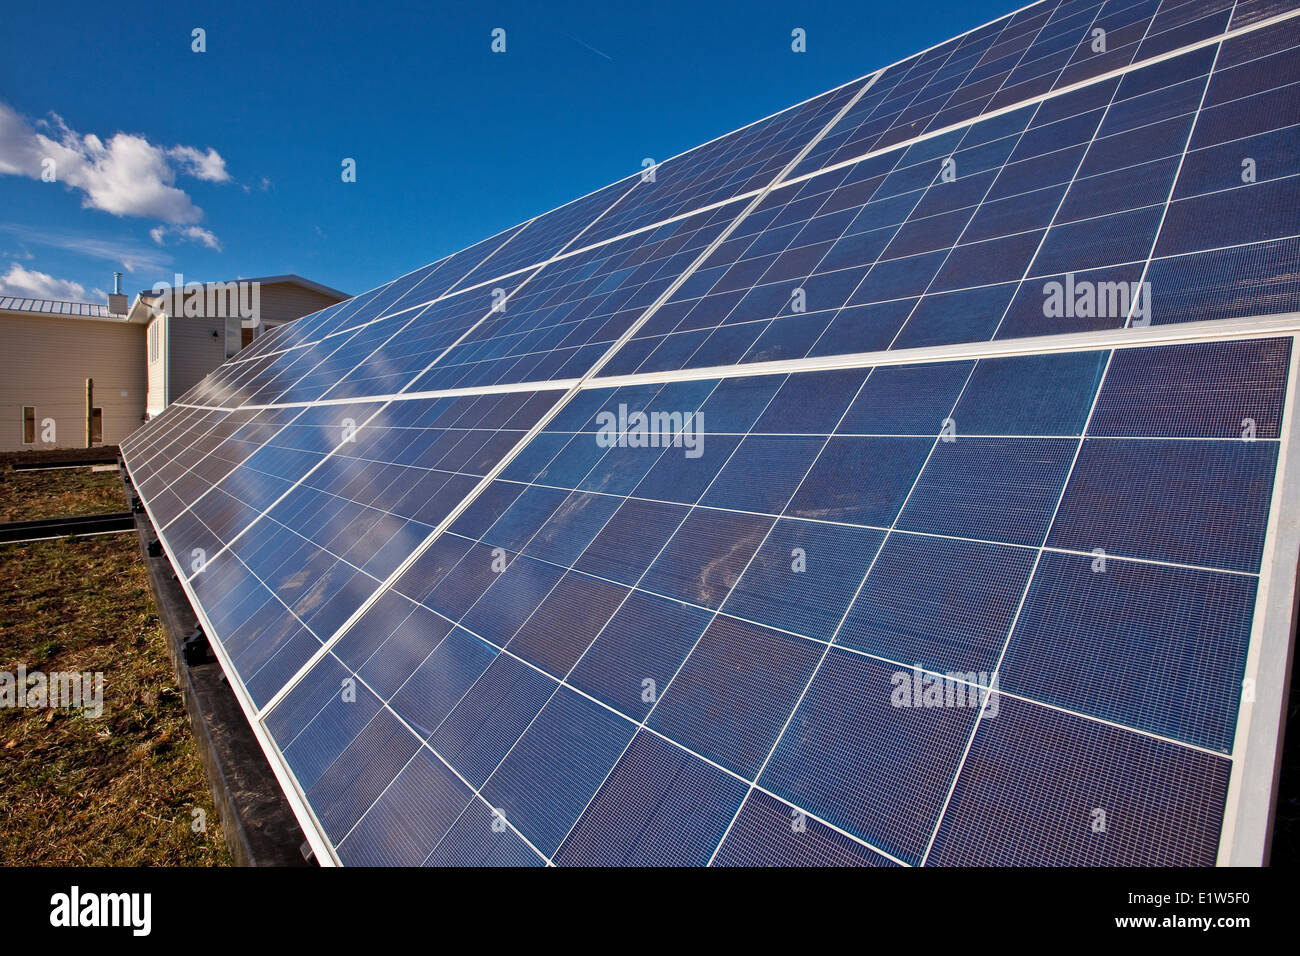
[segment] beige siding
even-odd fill
[[[165,403],[176,400],[206,375],[240,350],[241,334],[241,317],[237,315],[210,318],[168,317],[166,321],[169,347],[168,368],[169,383]],[[336,297],[304,288],[294,283],[261,284],[258,291],[258,308],[261,321],[277,324],[292,320],[322,309],[339,301]],[[150,392],[150,408],[154,407],[154,391]]]
[[[85,447],[85,378],[94,379],[94,405],[103,409],[103,444],[116,444],[141,425],[144,413],[147,357],[144,326],[115,321],[75,319],[0,313],[0,329],[6,354],[0,381],[0,452],[44,447]],[[36,406],[38,443],[23,445],[22,406]],[[56,442],[40,442],[43,420],[54,419]]]
[[[323,294],[294,284],[278,283],[271,285],[263,285],[260,295],[261,316],[264,321],[279,322],[298,318],[323,309],[340,300],[335,297]]]
[[[323,309],[339,301],[336,297],[327,295],[290,283],[262,284],[259,294],[259,319],[263,324],[255,334],[264,334],[270,326],[282,324]],[[241,337],[241,320],[237,316],[226,319],[226,357],[234,356],[240,349]]]
[[[166,320],[168,349],[167,354],[169,382],[168,402],[176,400],[225,360],[225,321],[221,318],[174,317],[169,315]]]

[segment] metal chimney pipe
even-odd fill
[[[128,297],[121,292],[123,273],[115,272],[114,277],[113,292],[108,297],[108,309],[111,314],[126,318],[129,310]]]

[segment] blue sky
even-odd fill
[[[800,3],[793,2],[515,3],[372,2],[144,4],[53,1],[0,7],[0,291],[98,300],[115,271],[125,271],[130,294],[179,273],[198,281],[293,272],[355,294],[633,172],[645,157],[661,160],[1009,12],[1014,0]],[[357,182],[343,183],[339,173],[345,156],[357,160]],[[490,52],[491,30],[506,29],[506,53]],[[40,180],[40,161],[54,155],[56,183]],[[807,33],[807,53],[791,52],[791,30]],[[193,28],[206,30],[206,53],[191,52]]]

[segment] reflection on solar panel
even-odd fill
[[[1300,541],[1295,398],[1300,314],[1300,10],[1278,0],[1047,0],[707,144],[254,342],[122,445],[132,478],[319,858],[329,863],[467,865],[621,864],[811,865],[1260,863],[1265,857]]]

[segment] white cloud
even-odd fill
[[[86,290],[82,284],[69,280],[58,279],[46,273],[26,269],[17,262],[11,262],[8,273],[0,277],[0,295],[8,295],[29,298],[81,301],[85,300]]]
[[[127,273],[164,271],[174,262],[171,256],[147,245],[130,240],[104,239],[35,229],[13,224],[0,223],[0,232],[14,236],[19,241],[54,248],[107,261],[122,267]]]
[[[183,229],[182,234],[185,238],[191,241],[199,242],[208,248],[220,251],[222,247],[218,238],[210,231],[201,227],[195,226],[191,226]]]
[[[25,175],[39,178],[42,155],[37,135],[25,121],[6,104],[0,103],[0,174]]]
[[[198,226],[168,226],[160,225],[151,229],[149,233],[154,242],[163,246],[168,236],[174,237],[180,241],[188,241],[200,243],[206,247],[221,252],[222,246],[217,236],[210,231]]]
[[[56,114],[32,125],[5,103],[0,102],[0,173],[41,179],[44,161],[52,160],[56,181],[83,193],[83,207],[99,209],[120,216],[136,216],[155,219],[172,224],[192,224],[201,221],[204,214],[185,191],[175,186],[178,174],[217,184],[231,180],[223,158],[211,147],[206,153],[192,146],[160,147],[137,135],[118,132],[105,142],[93,134],[77,134]]]
[[[193,147],[187,146],[177,146],[168,150],[168,155],[177,160],[185,174],[204,181],[220,183],[230,182],[231,178],[226,168],[225,161],[214,149],[209,148],[206,154]]]

